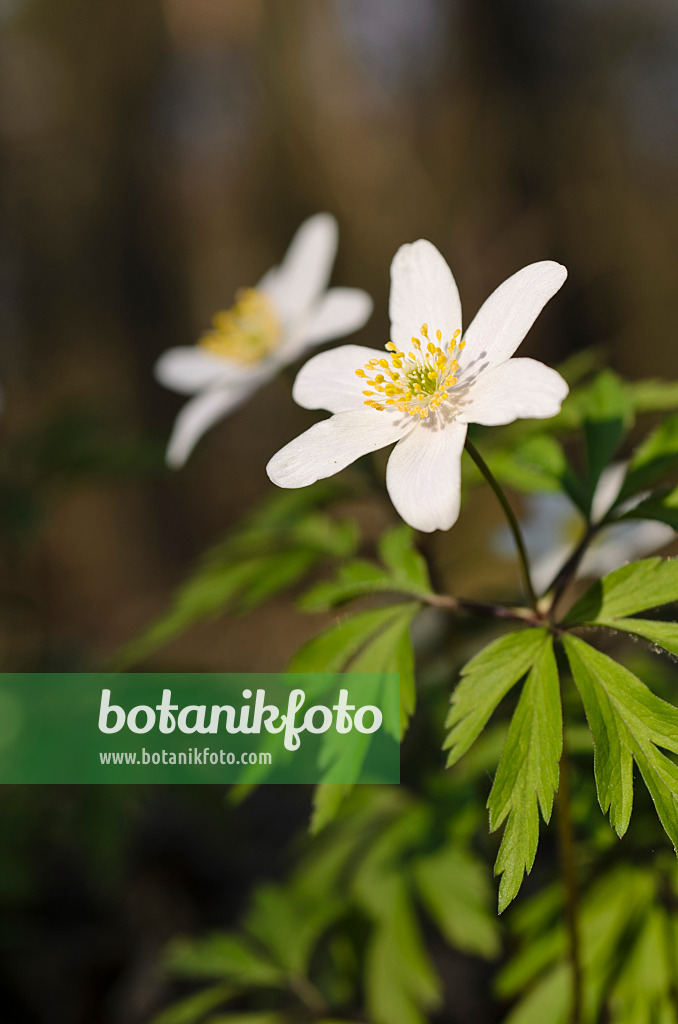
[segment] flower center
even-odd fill
[[[363,368],[355,371],[373,389],[362,391],[366,397],[365,404],[379,411],[397,408],[400,412],[425,417],[448,397],[449,389],[457,383],[455,372],[459,365],[455,357],[464,347],[465,341],[458,341],[460,330],[446,343],[442,342],[441,330],[436,331],[436,343],[430,339],[428,326],[425,322],[420,328],[421,340],[415,337],[411,339],[414,350],[406,354],[398,351],[393,341],[386,344],[387,358],[372,358]]]
[[[236,294],[236,303],[228,310],[217,313],[212,320],[212,329],[202,336],[198,343],[216,356],[242,364],[252,364],[262,360],[278,347],[281,334],[281,327],[272,302],[264,292],[253,288],[239,290]]]

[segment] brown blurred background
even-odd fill
[[[523,351],[551,363],[592,344],[605,346],[614,367],[630,376],[678,376],[674,337],[678,303],[678,4],[668,0],[0,0],[0,381],[5,399],[0,421],[4,511],[2,648],[6,668],[94,669],[159,613],[200,552],[272,490],[263,471],[270,454],[314,419],[291,403],[288,380],[277,381],[205,437],[185,469],[173,475],[163,468],[162,452],[182,399],[155,384],[151,367],[164,348],[193,342],[215,312],[280,258],[301,219],[323,209],[337,215],[342,236],[333,282],[366,288],[375,298],[375,314],[357,339],[379,346],[387,340],[388,267],[398,244],[424,236],[439,246],[455,272],[468,318],[503,277],[532,261],[551,257],[569,266],[570,279],[530,334]],[[307,814],[307,795],[279,794],[274,803],[225,814],[220,793],[145,796],[106,788],[87,794],[2,795],[9,840],[0,852],[1,895],[6,909],[0,939],[8,958],[0,973],[0,1021],[142,1022],[161,997],[154,958],[165,939],[183,924],[205,927],[229,921],[251,877],[281,870],[281,841]],[[163,664],[198,669],[277,669],[318,623],[296,614],[287,596],[247,618],[202,627],[163,654]],[[477,518],[438,540],[447,565],[469,581],[486,543]],[[390,513],[366,510],[368,525]]]

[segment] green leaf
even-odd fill
[[[289,886],[263,885],[256,890],[252,905],[244,920],[244,928],[264,949],[268,950],[276,965],[282,968],[287,976],[292,975],[303,976],[307,974],[313,951],[319,940],[330,924],[345,908],[339,895],[326,892],[321,900],[317,898],[317,893],[306,891],[302,879]]]
[[[322,633],[308,641],[293,657],[289,667],[290,672],[337,672],[344,671],[360,650],[371,640],[376,638],[381,631],[397,622],[402,622],[405,617],[412,617],[419,609],[419,605],[412,603],[401,603],[359,613],[345,618]]]
[[[335,819],[345,799],[352,789],[352,785],[342,784],[321,783],[315,786],[313,796],[313,809],[309,830],[312,835],[316,835],[326,827],[331,821]]]
[[[364,559],[355,560],[341,567],[335,580],[321,582],[305,593],[298,604],[304,611],[325,611],[340,604],[373,593],[398,593],[423,597],[432,593],[427,565],[420,553],[413,547],[414,533],[405,523],[386,532],[381,538],[378,545],[379,554],[384,564],[384,569]]]
[[[490,830],[494,831],[507,822],[495,867],[495,874],[502,874],[499,893],[499,913],[503,911],[519,891],[525,872],[530,873],[535,858],[539,832],[539,808],[545,822],[549,822],[559,778],[559,762],[562,751],[562,717],[558,673],[551,639],[543,645],[528,675],[510,725],[505,745],[488,802],[490,814]]]
[[[649,496],[619,518],[623,520],[653,520],[665,523],[678,531],[678,486]]]
[[[550,971],[531,989],[527,995],[509,1014],[503,1024],[570,1024],[572,1009],[572,987],[571,968],[569,964],[559,964]]]
[[[582,698],[594,741],[594,767],[599,800],[602,810],[610,815],[610,822],[620,836],[625,833],[631,816],[633,793],[632,760],[637,763],[661,821],[674,846],[678,849],[678,769],[673,761],[659,751],[657,746],[678,754],[678,710],[655,695],[630,671],[578,638],[565,636],[563,641],[575,682]]]
[[[394,578],[406,583],[416,592],[430,592],[431,586],[429,574],[426,561],[414,546],[415,532],[405,524],[401,524],[383,533],[378,543],[378,551],[381,559]]]
[[[478,737],[495,709],[513,686],[528,672],[537,659],[541,650],[548,640],[548,635],[544,629],[528,629],[507,634],[494,640],[468,663],[462,671],[461,678],[452,694],[451,705],[446,724],[449,731],[443,749],[449,749],[447,765],[451,766],[468,750]]]
[[[320,582],[303,594],[298,603],[301,610],[309,612],[324,612],[344,603],[372,593],[403,592],[403,587],[381,568],[366,560],[361,559],[352,561],[340,567],[335,580]]]
[[[447,940],[454,948],[488,958],[496,957],[500,951],[500,942],[496,918],[490,909],[491,891],[485,866],[461,846],[449,844],[438,851],[416,860],[413,871],[414,879],[423,904]]]
[[[204,1019],[205,1015],[229,999],[233,994],[233,989],[223,986],[217,986],[204,989],[175,1003],[152,1019],[151,1024],[193,1024]]]
[[[176,940],[169,948],[166,963],[168,969],[174,974],[198,978],[221,978],[239,987],[279,986],[284,983],[284,973],[263,950],[257,950],[245,938],[225,933],[216,933],[199,940]]]
[[[602,623],[612,629],[624,631],[646,639],[673,654],[678,656],[678,623],[634,618],[622,619],[611,619]]]
[[[642,611],[678,601],[678,559],[662,559],[655,557],[629,563],[595,583],[569,611],[564,621],[565,625],[607,623],[615,619],[628,617]]]
[[[585,509],[586,495],[584,484],[576,475],[568,462],[563,448],[559,441],[551,435],[542,435],[533,436],[504,448],[489,452],[487,461],[494,475],[503,483],[523,492],[548,491],[564,491],[569,494],[577,507]]]
[[[436,1008],[440,997],[438,980],[431,965],[409,900],[402,881],[392,876],[388,901],[382,917],[376,922],[367,951],[365,970],[366,999],[369,1018],[375,1024],[426,1024],[425,1011]]]
[[[634,419],[632,406],[626,389],[620,378],[610,370],[604,370],[595,379],[587,390],[585,400],[584,431],[586,444],[588,496],[591,501],[602,471],[606,468],[614,456]]]
[[[678,382],[648,379],[626,383],[627,392],[635,410],[640,413],[654,413],[678,410]]]
[[[649,434],[636,450],[630,462],[625,480],[617,500],[617,504],[630,496],[647,489],[668,475],[678,471],[678,415],[667,418]]]

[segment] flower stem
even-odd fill
[[[464,612],[508,620],[521,622],[528,625],[540,625],[541,621],[531,609],[515,606],[508,606],[444,594],[414,594],[417,599],[425,602],[429,605],[454,612]]]
[[[527,596],[532,607],[536,612],[538,605],[538,600],[532,584],[527,553],[522,534],[517,518],[504,492],[485,461],[473,443],[467,438],[465,446],[469,454],[494,492],[505,514],[514,538],[518,552],[523,580]]]
[[[571,814],[570,770],[568,754],[564,745],[560,763],[560,776],[557,800],[558,810],[559,840],[561,867],[566,894],[566,914],[569,939],[569,953],[572,972],[572,1005],[570,1024],[581,1024],[583,1007],[581,958],[578,923],[578,899],[574,851],[573,828]]]

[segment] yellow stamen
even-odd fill
[[[236,303],[228,310],[217,313],[212,320],[212,329],[200,338],[198,344],[214,355],[244,365],[260,362],[272,353],[280,344],[281,328],[273,303],[263,291],[250,288],[239,290],[236,294]]]

